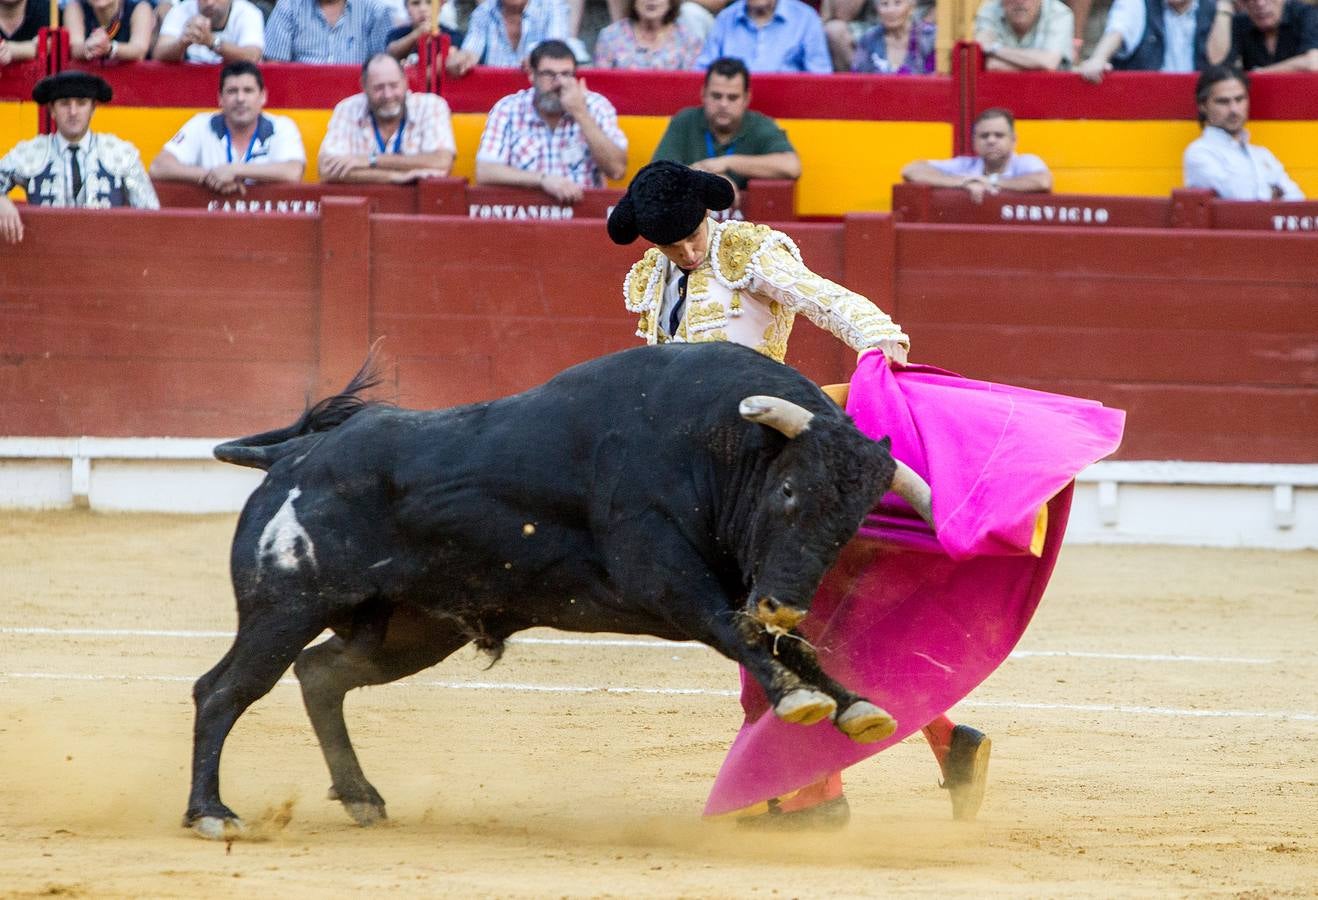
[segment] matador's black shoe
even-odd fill
[[[946,762],[945,778],[941,786],[949,791],[955,821],[974,821],[984,799],[991,748],[991,741],[985,734],[967,725],[955,725]]]
[[[846,796],[838,796],[808,807],[792,810],[783,810],[776,798],[769,801],[767,811],[758,814],[736,818],[738,827],[774,831],[833,831],[842,829],[848,824],[850,816],[849,805]]]

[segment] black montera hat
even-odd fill
[[[671,161],[657,161],[644,166],[632,180],[625,195],[610,214],[607,224],[609,236],[616,244],[630,244],[640,235],[655,244],[672,244],[687,238],[697,230],[709,211],[727,209],[735,202],[735,191],[730,181],[721,176],[699,171]]]
[[[59,99],[70,98],[88,98],[100,103],[108,103],[112,97],[112,88],[105,80],[96,75],[81,71],[67,70],[54,75],[44,78],[33,87],[32,97],[36,103],[44,105]]]

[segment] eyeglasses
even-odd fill
[[[550,81],[569,80],[575,77],[575,70],[571,71],[538,71],[534,73],[535,77],[540,80],[548,82]]]

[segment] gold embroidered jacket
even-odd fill
[[[640,315],[637,332],[648,343],[729,341],[747,345],[778,361],[783,361],[795,316],[800,313],[859,352],[887,340],[896,340],[909,347],[909,339],[893,321],[866,298],[811,272],[803,263],[797,246],[784,234],[764,226],[742,221],[717,222],[709,219],[710,249],[705,262],[688,276],[686,308],[676,334],[669,335],[660,321],[667,279],[677,272],[657,248],[652,248],[630,269],[623,286],[627,309]]]

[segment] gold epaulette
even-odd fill
[[[713,248],[714,260],[718,276],[729,285],[736,285],[745,281],[750,266],[754,258],[760,251],[764,243],[774,232],[768,226],[742,221],[730,221],[723,224],[715,238],[717,246]]]
[[[624,280],[624,301],[627,309],[632,312],[643,313],[649,310],[655,303],[654,288],[662,255],[658,248],[651,248],[632,266]]]

